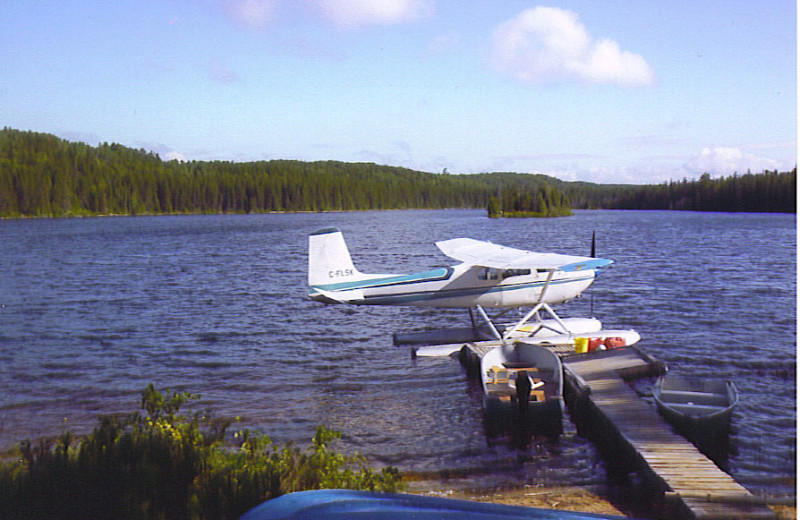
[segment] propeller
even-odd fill
[[[594,229],[592,233],[591,245],[591,249],[590,256],[595,259],[596,255],[596,237]],[[593,290],[590,293],[590,316],[594,317],[593,310]]]

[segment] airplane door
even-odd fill
[[[487,307],[494,307],[503,305],[503,291],[493,290],[496,287],[501,284],[502,278],[500,270],[488,267],[480,267],[477,273],[478,282],[479,286],[485,288],[485,291],[479,296],[480,304]]]

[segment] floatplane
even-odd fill
[[[640,340],[638,333],[631,330],[602,330],[602,322],[593,318],[560,318],[551,306],[563,303],[577,297],[592,284],[598,271],[612,264],[612,260],[599,258],[527,251],[469,238],[457,238],[436,242],[436,246],[447,256],[462,263],[456,265],[408,274],[364,274],[355,267],[341,230],[333,226],[310,233],[309,241],[308,295],[311,299],[330,304],[377,305],[394,305],[469,309],[472,323],[470,340],[504,342],[524,338],[528,342],[556,345],[571,345],[580,337],[621,339],[627,346]],[[442,344],[456,337],[452,334],[409,333],[395,336],[395,342],[403,344]],[[499,326],[497,320],[512,310],[528,307],[529,311],[511,326]],[[417,352],[423,355],[449,355],[466,339],[461,337],[438,349]],[[486,309],[500,310],[491,318]],[[482,323],[477,324],[472,310],[480,316]],[[550,318],[542,318],[542,311]]]

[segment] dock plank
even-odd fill
[[[614,429],[618,439],[633,449],[647,470],[663,483],[663,489],[677,496],[686,517],[706,520],[721,519],[774,519],[777,515],[764,505],[734,504],[680,496],[704,494],[719,496],[751,497],[750,492],[717,466],[688,441],[674,432],[653,407],[642,400],[634,390],[624,382],[619,372],[644,361],[639,356],[628,354],[615,358],[609,355],[596,358],[564,359],[565,372],[570,372],[573,377],[567,377],[566,381],[580,381],[589,386],[588,399],[600,415],[605,418],[609,428]]]

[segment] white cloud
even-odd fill
[[[273,14],[275,7],[276,0],[220,0],[225,11],[234,19],[248,26],[259,28],[266,26],[272,19]]]
[[[186,158],[184,154],[176,151],[163,143],[159,143],[136,141],[133,145],[156,154],[164,160],[168,161],[177,160],[181,162],[185,162]]]
[[[668,180],[673,177],[671,173],[656,166],[642,165],[635,164],[612,167],[567,165],[562,167],[556,167],[542,171],[541,173],[566,181],[577,181],[601,184],[631,184],[635,185],[650,184],[659,184]]]
[[[535,7],[522,12],[518,16],[499,25],[493,33],[491,61],[497,69],[523,82],[579,81],[589,83],[610,83],[628,87],[646,86],[654,83],[654,72],[642,56],[620,49],[616,42],[609,39],[593,40],[575,13],[564,9],[545,7]]]
[[[683,168],[693,174],[709,173],[713,176],[728,176],[736,172],[745,173],[749,170],[753,173],[760,173],[766,170],[780,169],[781,165],[775,160],[756,156],[750,153],[744,153],[739,148],[731,147],[723,147],[709,148],[702,148],[701,154],[691,159]]]
[[[431,15],[434,9],[428,0],[307,0],[319,10],[323,16],[341,27],[349,28],[374,24],[391,24],[411,21]]]
[[[172,151],[174,152],[170,152],[165,155],[165,160],[169,161],[176,160],[180,162],[186,162],[186,158],[184,154],[183,154],[179,152]]]
[[[413,21],[433,14],[432,0],[216,0],[228,17],[246,26],[261,29],[274,22],[279,15],[279,11],[290,12],[298,5],[305,6],[327,21],[344,28],[353,28],[368,25],[385,25]]]

